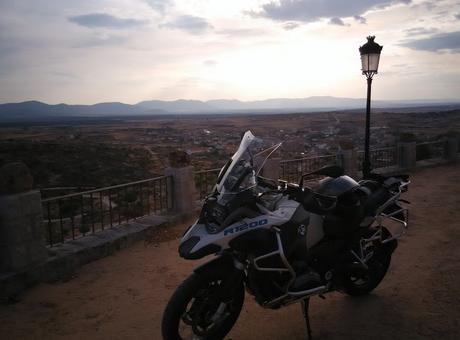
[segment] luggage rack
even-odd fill
[[[406,191],[410,181],[403,181],[398,187],[397,191],[389,191],[392,195],[377,211],[374,220],[378,224],[376,225],[377,231],[370,237],[362,240],[360,246],[360,256],[354,253],[354,256],[358,258],[361,263],[366,264],[364,263],[373,255],[369,254],[366,255],[366,249],[375,241],[379,241],[384,244],[400,238],[406,233],[408,226],[409,210],[400,205],[401,202],[406,203],[410,202],[400,199],[401,194]],[[391,236],[383,239],[383,220],[386,219],[392,220],[400,225],[398,232]],[[398,208],[386,213],[385,212],[386,210],[393,206]]]

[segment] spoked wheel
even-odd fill
[[[368,269],[366,273],[360,274],[349,274],[344,280],[344,289],[346,293],[350,295],[355,296],[365,295],[369,293],[378,286],[383,279],[387,271],[391,261],[391,255],[383,259],[372,259],[367,263]]]
[[[377,253],[382,244],[378,241],[374,241],[374,245],[366,250],[375,254],[365,263],[369,269],[358,272],[347,273],[343,279],[343,286],[345,293],[354,296],[364,295],[369,293],[378,286],[385,276],[391,261],[391,253],[382,256],[378,256]],[[382,238],[386,238],[392,234],[385,228],[383,228]],[[359,261],[355,263],[359,266]]]
[[[235,292],[233,298],[228,301],[223,301],[219,298],[223,283],[224,278],[210,272],[208,273],[193,274],[180,285],[171,298],[164,312],[162,326],[162,332],[164,340],[195,339],[221,339],[230,331],[237,319],[241,310],[244,299],[244,289],[243,282],[239,282],[239,287],[235,287]]]

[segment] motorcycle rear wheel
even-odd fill
[[[213,340],[222,339],[231,329],[237,320],[242,308],[244,300],[244,283],[240,282],[239,287],[235,287],[235,293],[233,299],[229,301],[225,307],[224,315],[218,320],[213,322],[213,318],[222,301],[219,301],[216,294],[222,283],[225,278],[218,274],[209,271],[198,274],[194,273],[187,278],[175,291],[167,305],[163,315],[162,326],[162,335],[165,340],[200,339]]]
[[[368,269],[364,274],[358,275],[350,273],[346,274],[343,280],[343,291],[347,294],[353,296],[360,296],[368,294],[378,286],[385,276],[391,263],[391,253],[384,256],[373,256],[367,263]],[[383,228],[383,239],[391,236],[390,232],[385,228]],[[382,247],[381,243],[375,241],[375,247]],[[370,229],[369,234],[372,234],[374,231]]]
[[[344,278],[343,287],[344,292],[352,296],[360,296],[368,294],[378,286],[385,276],[390,264],[391,260],[391,254],[383,259],[371,259],[367,264],[369,268],[366,274],[360,276],[349,274]]]

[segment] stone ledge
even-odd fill
[[[157,227],[165,227],[188,220],[195,215],[195,211],[187,214],[168,216],[148,216],[131,221],[122,225],[74,240],[66,242],[63,244],[49,249],[49,257],[43,262],[35,266],[16,273],[0,273],[0,301],[4,302],[13,301],[16,295],[25,289],[40,282],[52,282],[60,280],[67,280],[73,277],[80,267],[85,264],[112,254],[121,249],[128,247],[134,243],[146,239]]]
[[[453,160],[447,160],[443,158],[431,158],[433,159],[428,159],[416,161],[416,165],[415,168],[426,168],[438,166],[443,165],[453,164],[456,162]]]

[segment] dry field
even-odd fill
[[[311,307],[313,334],[316,339],[460,339],[460,237],[460,165],[417,170],[413,173],[411,189],[404,197],[411,201],[411,227],[394,254],[392,264],[385,280],[371,295],[361,298],[353,298],[337,293],[330,294],[325,301],[318,298],[313,299]],[[0,339],[160,339],[160,324],[163,309],[173,290],[191,271],[197,263],[179,259],[177,252],[177,237],[184,225],[161,233],[149,245],[141,243],[111,256],[84,266],[75,278],[67,282],[39,285],[25,292],[16,304],[0,306]],[[227,339],[304,339],[304,326],[299,305],[295,305],[275,311],[260,309],[247,294],[243,312]]]

